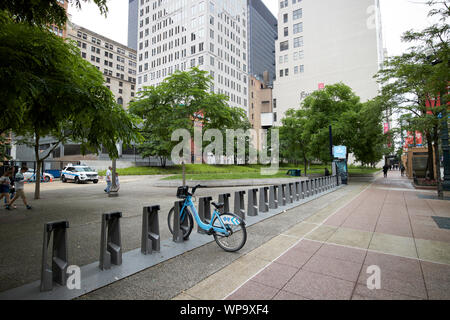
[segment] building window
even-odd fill
[[[293,20],[297,20],[301,18],[302,18],[302,9],[297,9],[299,10],[294,10],[293,13]]]
[[[303,47],[303,37],[296,37],[298,38],[294,38],[294,48]]]
[[[120,96],[117,100],[117,102],[119,105],[123,105],[123,98],[121,97]]]
[[[293,32],[294,34],[301,33],[303,30],[303,23],[296,23],[298,24],[294,24],[293,28]]]
[[[285,42],[280,42],[280,51],[284,51],[289,49],[289,42],[287,41],[283,41]]]
[[[289,28],[287,27],[285,27],[284,30],[284,36],[288,36],[288,35],[289,31],[288,33]]]
[[[286,23],[288,22],[288,14],[287,13],[283,15],[283,22]]]

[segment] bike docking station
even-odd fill
[[[230,212],[230,204],[229,200],[231,196],[231,194],[230,193],[226,193],[224,194],[219,194],[218,201],[219,203],[223,203],[225,205],[218,211],[221,213],[225,213]]]
[[[258,202],[257,197],[258,189],[249,189],[248,192],[248,199],[247,204],[248,202],[247,211],[247,215],[250,216],[257,216],[258,214]]]
[[[154,253],[152,251],[160,252],[160,235],[159,226],[158,213],[160,209],[159,205],[154,206],[143,207],[142,227],[141,246],[141,252],[145,255]]]
[[[53,222],[45,223],[44,228],[44,236],[42,258],[41,280],[40,285],[40,291],[51,291],[53,288],[53,281],[62,286],[66,286],[67,277],[68,257],[67,234],[67,230],[69,227],[68,221],[59,221],[57,222]],[[48,264],[49,252],[49,244],[52,239],[51,264],[51,269]]]
[[[278,186],[274,185],[269,187],[269,209],[277,209],[278,207],[278,196],[277,194]]]
[[[281,207],[285,206],[286,204],[286,184],[282,184],[278,186],[278,206]]]
[[[244,196],[246,192],[247,191],[237,191],[236,193],[235,191],[234,204],[234,213],[238,216],[245,220],[245,209]]]
[[[158,217],[160,206],[156,205],[147,206],[143,207],[141,247],[124,253],[122,247],[120,221],[123,213],[117,212],[103,214],[101,220],[101,233],[100,260],[79,267],[81,279],[80,288],[68,289],[69,278],[67,272],[69,267],[68,238],[67,232],[69,225],[68,221],[51,222],[45,224],[42,257],[42,273],[40,279],[17,288],[11,289],[0,293],[0,300],[67,300],[76,298],[147,269],[168,260],[215,241],[210,235],[200,232],[190,234],[189,238],[183,238],[182,228],[186,227],[187,218],[181,224],[179,214],[185,201],[176,201],[174,205],[173,226],[173,236],[167,239],[161,240],[160,235]],[[255,224],[333,192],[341,187],[339,177],[335,176],[320,178],[305,179],[288,184],[274,185],[248,190],[247,204],[248,214],[246,218],[244,195],[247,191],[238,191],[234,193],[234,212],[244,220],[247,228]],[[201,197],[199,201],[199,217],[206,222],[211,218],[211,203],[212,197]],[[48,266],[50,240],[52,236],[52,268]],[[230,194],[224,194],[223,200],[224,204],[229,203]],[[301,219],[305,219],[314,214],[307,212]],[[261,198],[257,199],[258,191]]]
[[[198,212],[200,220],[201,220],[206,223],[209,224],[209,223],[211,219],[211,205],[212,197],[203,197],[199,198],[199,208]],[[206,234],[206,231],[204,230],[199,226],[197,226],[197,232],[202,234]],[[219,194],[219,202],[222,203],[220,200],[221,198]]]
[[[259,196],[260,194],[259,203],[259,212],[264,213],[268,212],[269,210],[269,201],[268,197],[269,187],[261,187],[259,190]]]
[[[118,265],[122,265],[122,249],[121,242],[120,223],[120,219],[122,216],[122,212],[115,212],[113,213],[104,213],[102,216],[101,233],[100,256],[99,268],[103,270],[111,268],[111,264]]]
[[[294,201],[294,193],[295,195],[294,187],[294,183],[290,183],[286,186],[288,186],[288,201],[289,203],[293,203]]]
[[[176,243],[180,243],[185,242],[183,241],[188,239],[184,239],[182,228],[183,226],[186,227],[188,222],[188,219],[184,219],[183,223],[180,220],[180,214],[181,210],[183,207],[184,201],[175,201],[174,206],[175,210],[173,216],[173,241]]]

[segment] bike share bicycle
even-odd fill
[[[223,208],[225,204],[212,202],[211,204],[215,207],[210,222],[206,223],[201,220],[196,209],[192,199],[197,188],[202,186],[198,185],[194,187],[193,186],[191,194],[189,191],[189,187],[178,187],[177,194],[177,198],[185,200],[180,211],[180,227],[183,233],[184,240],[187,240],[192,231],[194,224],[193,222],[194,218],[201,229],[205,230],[206,234],[213,235],[215,240],[219,247],[228,252],[235,252],[239,250],[245,245],[247,237],[245,222],[238,216],[232,213],[220,213],[219,209]],[[168,224],[170,232],[173,234],[173,216],[175,209],[173,206],[168,215]]]

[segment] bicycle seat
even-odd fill
[[[211,203],[216,209],[220,209],[224,207],[224,203],[217,203],[213,202]]]

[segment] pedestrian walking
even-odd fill
[[[11,173],[9,177],[10,181],[9,195],[9,199],[11,199],[14,197],[15,193],[14,180],[15,168],[14,166],[9,168],[6,170],[11,172]],[[5,205],[9,203],[7,203],[7,199],[5,196],[4,201]]]
[[[28,169],[27,167],[23,166],[20,170],[15,176],[15,183],[16,193],[14,197],[10,202],[10,206],[12,206],[15,201],[19,198],[22,198],[22,200],[27,209],[31,209],[32,208],[27,202],[27,200],[24,191],[24,185],[25,179],[23,173],[25,173]]]
[[[9,178],[11,174],[11,170],[7,169],[4,173],[0,178],[0,200],[4,197],[5,197],[7,201],[6,205],[6,209],[9,210],[10,210],[10,180]]]
[[[385,164],[383,167],[383,169],[384,177],[387,178],[387,173],[389,169],[389,166]]]
[[[112,171],[111,173],[112,168],[113,167],[109,166],[107,171],[106,172],[106,180],[107,186],[105,190],[104,191],[109,194],[110,192],[111,187],[112,183]]]
[[[401,176],[403,177],[405,172],[405,168],[402,163],[400,168],[401,172]]]

